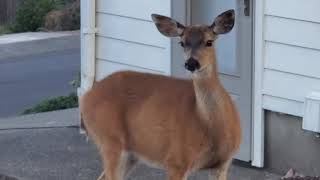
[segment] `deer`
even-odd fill
[[[122,71],[113,73],[102,80],[94,83],[93,87],[80,98],[80,111],[85,130],[98,148],[104,167],[100,179],[111,180],[121,180],[127,177],[129,173],[138,162],[143,162],[151,166],[165,170],[168,180],[184,180],[192,173],[199,170],[208,169],[212,174],[212,179],[227,180],[228,169],[232,162],[233,157],[238,151],[241,141],[241,132],[240,117],[232,99],[219,80],[217,66],[216,54],[214,44],[219,35],[226,34],[233,29],[235,22],[235,10],[229,10],[219,15],[210,26],[204,25],[195,25],[185,26],[172,18],[152,13],[152,19],[160,33],[170,38],[179,38],[185,59],[184,66],[189,73],[191,78],[183,79],[148,73],[129,71]]]

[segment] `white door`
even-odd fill
[[[252,106],[251,108],[252,96],[251,92],[252,86],[252,18],[249,5],[250,1],[248,0],[229,0],[225,1],[221,0],[191,0],[191,23],[194,24],[212,23],[215,17],[221,13],[229,9],[236,9],[236,24],[233,30],[229,34],[223,35],[217,40],[217,58],[220,78],[224,86],[234,99],[240,113],[243,131],[243,142],[239,153],[237,156],[238,159],[246,161],[251,161],[251,124],[252,119],[251,115]]]
[[[251,92],[252,80],[252,18],[249,0],[189,0],[189,12],[189,18],[192,24],[211,24],[217,15],[229,9],[236,9],[236,24],[232,32],[221,36],[217,41],[217,55],[220,78],[226,90],[230,93],[236,104],[240,113],[242,123],[243,135],[243,142],[240,151],[237,156],[238,159],[245,161],[251,161],[251,125],[252,119],[251,115],[252,111],[251,106],[252,96]],[[172,72],[174,76],[185,77],[185,71],[181,65],[181,58],[175,53],[179,49],[173,47],[174,59],[172,59]],[[174,41],[173,46],[177,46],[176,43]]]

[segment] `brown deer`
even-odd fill
[[[230,97],[219,81],[217,69],[214,42],[220,34],[225,34],[233,29],[235,14],[232,9],[219,15],[211,26],[184,26],[168,17],[153,14],[152,18],[160,32],[164,35],[170,37],[179,37],[186,57],[185,68],[191,72],[192,80],[184,80],[158,75],[128,71],[115,73],[94,84],[93,88],[81,98],[81,114],[88,133],[98,147],[104,163],[104,175],[106,180],[122,180],[139,160],[167,170],[168,180],[179,180],[186,179],[190,173],[202,169],[215,169],[214,177],[219,180],[226,180],[228,170],[233,156],[238,150],[241,140],[241,131],[238,113]]]

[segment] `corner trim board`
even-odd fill
[[[263,96],[262,92],[263,86],[263,80],[264,58],[264,12],[265,0],[256,0],[254,5],[255,9],[254,14],[254,62],[253,97],[253,123],[252,130],[253,134],[252,145],[252,166],[259,167],[264,167],[264,129],[265,125],[264,118],[264,112],[262,104],[262,100]]]

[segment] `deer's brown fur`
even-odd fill
[[[191,80],[184,80],[158,75],[128,71],[114,73],[101,81],[95,83],[92,89],[81,98],[81,112],[87,132],[99,148],[104,164],[105,176],[107,180],[121,180],[139,159],[141,160],[166,169],[170,180],[179,180],[186,179],[189,173],[200,169],[217,168],[216,179],[225,180],[228,168],[232,158],[238,149],[241,141],[241,131],[239,117],[231,98],[222,86],[218,78],[214,48],[204,48],[196,56],[203,68],[193,74]],[[189,31],[186,27],[181,40],[186,40]],[[212,33],[205,38],[214,38]]]

